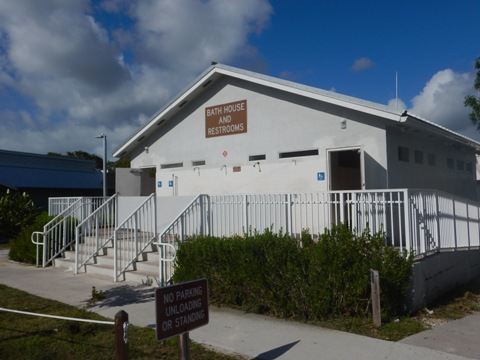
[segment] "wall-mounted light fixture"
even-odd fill
[[[260,171],[261,173],[260,163],[258,160],[253,166],[254,168],[258,166],[259,173]]]
[[[145,146],[144,150],[146,151],[144,152],[148,154],[149,152],[149,147],[147,146]]]
[[[347,127],[347,123],[346,119],[344,119],[342,120],[340,126],[341,124],[341,129],[346,129]]]
[[[225,174],[227,174],[227,169],[226,165],[223,165],[220,170],[221,172],[224,168],[225,170]]]
[[[193,169],[194,173],[196,169],[198,172],[198,176],[200,176],[200,169],[197,165],[197,167],[194,167]]]

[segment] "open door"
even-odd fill
[[[329,163],[329,189],[333,191],[350,190],[361,190],[365,189],[363,152],[361,148],[358,147],[354,148],[328,150],[329,155],[328,157]]]
[[[332,224],[346,224],[350,227],[354,226],[354,220],[352,217],[351,201],[354,195],[349,191],[361,190],[365,189],[364,172],[364,162],[363,151],[359,146],[354,148],[347,148],[328,150],[329,172],[329,190],[338,192],[331,193],[331,212],[330,217]]]
[[[141,177],[140,196],[148,196],[156,192],[155,181],[156,174],[156,170],[155,166],[150,168],[142,168],[141,171]]]

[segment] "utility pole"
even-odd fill
[[[106,134],[102,133],[101,135],[94,137],[103,139],[103,152],[104,150],[103,159],[103,196],[104,200],[106,199],[107,195],[106,173],[107,169],[106,170],[107,160],[107,138]]]

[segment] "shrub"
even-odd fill
[[[14,191],[7,190],[0,198],[0,237],[5,237],[9,240],[16,237],[24,226],[32,224],[37,214],[35,206],[33,202],[26,193],[22,193]]]
[[[245,310],[271,314],[278,317],[312,320],[347,314],[358,315],[367,315],[370,310],[370,283],[369,272],[372,267],[380,272],[382,311],[385,317],[393,316],[401,312],[409,285],[413,257],[394,248],[385,246],[383,233],[372,235],[367,231],[357,237],[347,226],[340,226],[325,231],[315,243],[309,233],[304,232],[298,242],[283,233],[275,234],[268,230],[261,234],[247,234],[243,237],[219,238],[204,236],[192,238],[178,245],[174,282],[184,281],[205,277],[209,280],[210,300],[215,304],[239,307]]]
[[[9,258],[16,261],[34,264],[36,263],[36,245],[32,243],[31,238],[32,233],[36,231],[43,231],[44,225],[48,223],[53,217],[49,215],[45,212],[38,214],[33,223],[33,224],[24,227],[20,232],[16,238],[11,241],[9,256]]]

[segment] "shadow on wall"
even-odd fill
[[[366,152],[364,153],[365,171],[365,175],[366,189],[384,189],[388,188],[387,174],[387,170],[379,163],[372,157]]]

